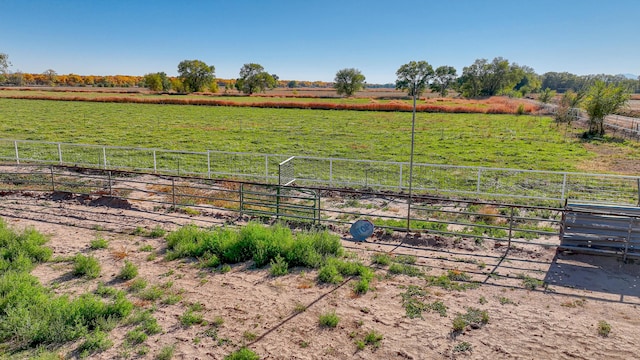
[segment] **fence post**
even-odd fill
[[[207,164],[208,172],[207,170],[208,178],[211,179],[211,169],[210,154],[210,150],[207,150]]]
[[[244,204],[244,192],[243,194],[244,183],[240,183],[239,191],[240,205],[240,214],[241,218],[243,216]]]
[[[55,192],[55,183],[54,174],[53,165],[50,166],[51,178],[52,192]]]
[[[172,204],[174,208],[176,207],[175,190],[175,178],[172,177]]]
[[[478,195],[480,193],[481,179],[481,175],[482,169],[480,168],[478,169],[477,178],[477,182],[476,191]]]
[[[59,143],[57,144],[59,160],[60,165],[64,164],[63,163],[63,159],[62,155],[61,144]]]
[[[16,163],[19,164],[20,164],[19,159],[19,155],[17,141],[14,141],[14,146],[16,158]]]
[[[403,165],[404,164],[400,163],[399,176],[399,191],[402,191],[403,177]]]
[[[112,196],[112,172],[110,171],[108,171],[108,180],[109,196]]]
[[[638,178],[637,181],[638,197],[638,207],[640,207],[640,178]]]
[[[279,218],[280,211],[280,198],[281,188],[280,184],[278,184],[276,190],[276,220],[280,219]]]
[[[563,176],[563,180],[561,194],[561,201],[564,201],[565,199],[566,189],[567,177],[567,173],[564,173]]]
[[[333,176],[332,172],[333,166],[333,159],[329,159],[330,164],[329,169],[329,184],[331,188],[333,185]]]
[[[156,150],[153,150],[153,165],[154,173],[157,173],[157,167],[156,154]]]
[[[108,168],[107,167],[107,162],[106,151],[106,147],[101,148],[103,149],[103,159],[104,169]]]
[[[269,174],[268,169],[268,155],[265,155],[265,183],[267,183],[269,182],[268,178]]]
[[[510,215],[509,220],[509,225],[508,240],[508,244],[507,249],[505,253],[505,257],[509,250],[510,250],[512,237],[513,228],[514,208],[515,207],[511,207]]]

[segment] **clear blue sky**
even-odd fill
[[[224,1],[106,0],[0,0],[0,52],[7,53],[13,65],[10,70],[37,73],[52,69],[60,74],[105,75],[137,75],[161,71],[176,76],[178,62],[187,59],[198,59],[215,66],[217,78],[236,78],[242,64],[254,62],[283,79],[332,81],[337,70],[353,67],[359,69],[370,83],[395,82],[395,71],[403,64],[413,60],[425,60],[435,67],[442,65],[454,66],[459,72],[479,58],[491,59],[500,56],[518,64],[531,66],[540,74],[550,71],[568,71],[579,75],[601,73],[613,74],[628,73],[640,75],[640,0],[404,0],[400,1],[364,0],[228,0]]]

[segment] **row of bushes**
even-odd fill
[[[250,223],[240,229],[216,228],[205,230],[192,225],[185,226],[167,236],[167,260],[189,257],[197,258],[202,267],[217,267],[223,264],[233,264],[253,260],[255,268],[271,265],[271,273],[276,276],[286,274],[289,268],[298,266],[312,268],[319,268],[318,282],[336,284],[344,281],[344,276],[360,276],[354,288],[357,293],[366,293],[373,278],[373,271],[359,262],[342,259],[344,252],[339,237],[324,231],[304,231],[293,234],[289,228],[279,225],[267,227],[257,223]]]
[[[79,96],[61,97],[31,95],[12,95],[4,98],[19,99],[98,102],[121,103],[160,104],[185,105],[223,106],[236,107],[277,108],[296,109],[336,110],[408,112],[413,110],[412,104],[399,102],[381,103],[353,104],[301,102],[239,102],[227,100],[187,98],[158,98],[124,97],[115,96],[111,97],[83,97]],[[498,104],[490,104],[486,107],[437,104],[418,104],[415,111],[422,112],[453,113],[513,114],[527,114],[535,112],[537,108],[535,105],[515,102],[506,102]]]

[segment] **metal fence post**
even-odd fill
[[[112,172],[110,171],[108,171],[108,180],[109,196],[112,196]]]
[[[20,164],[19,158],[19,154],[18,149],[17,141],[14,141],[14,146],[16,159],[16,163],[19,164]]]
[[[398,190],[400,191],[402,190],[403,178],[403,165],[404,164],[400,163],[399,176],[399,185]]]
[[[513,225],[514,211],[514,207],[511,207],[510,215],[509,220],[508,242],[507,251],[506,249],[505,256],[507,254],[511,247],[512,234],[513,230]]]
[[[567,173],[564,173],[563,176],[563,180],[561,192],[561,201],[564,201],[565,199],[566,189],[567,177]]]
[[[60,165],[64,164],[63,163],[63,159],[62,154],[61,145],[59,142],[57,145],[59,161]]]
[[[55,181],[54,174],[53,165],[50,166],[51,178],[52,192],[55,192]]]
[[[265,155],[265,183],[268,183],[269,172],[268,167],[268,155]]]
[[[175,190],[175,178],[172,178],[172,204],[174,208],[176,207]]]
[[[241,217],[243,215],[244,207],[244,194],[243,190],[244,186],[244,183],[240,183],[239,191],[240,207],[240,213]]]
[[[156,150],[153,150],[153,165],[154,173],[157,173],[157,165],[156,154]]]
[[[481,182],[481,175],[482,169],[479,168],[478,170],[477,177],[477,182],[476,191],[479,195],[480,192]]]
[[[211,177],[211,169],[210,154],[210,150],[207,150],[207,167],[208,171],[207,172],[209,180]]]
[[[332,173],[333,167],[333,159],[329,159],[329,184],[331,188],[333,185],[333,171]]]
[[[104,169],[108,168],[107,167],[107,162],[106,151],[106,147],[101,148],[103,149],[103,159]]]

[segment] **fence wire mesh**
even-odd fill
[[[21,140],[0,139],[0,160],[18,163],[27,162],[126,170],[149,171],[160,173],[250,180],[273,184],[278,183],[280,172],[279,164],[290,157],[285,155],[213,151],[200,152],[77,144]],[[615,175],[491,168],[426,164],[414,164],[413,187],[416,192],[474,196],[485,199],[498,198],[515,198],[557,201],[573,200],[601,202],[619,204],[640,204],[640,177]],[[400,162],[295,156],[295,165],[286,176],[302,186],[307,185],[337,187],[367,188],[402,192],[408,189],[409,179],[409,164]]]

